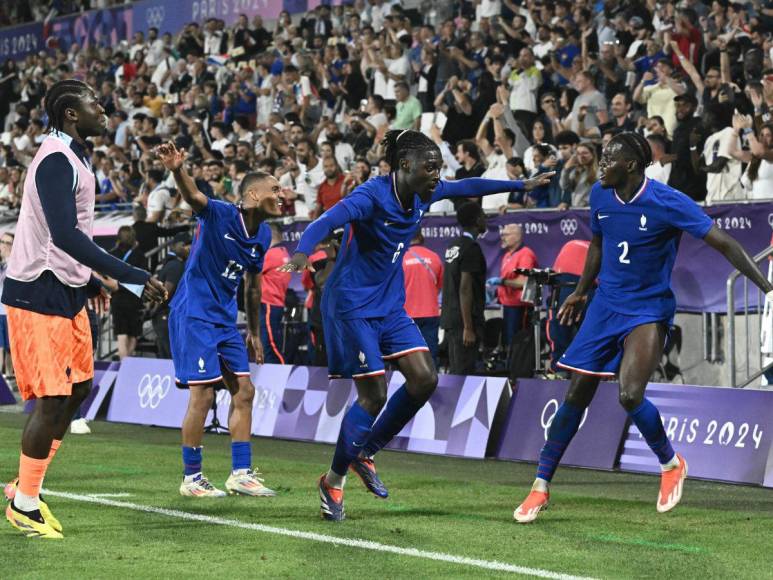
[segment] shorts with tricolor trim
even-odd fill
[[[384,374],[385,370],[384,360],[395,360],[412,352],[429,351],[421,332],[404,310],[399,310],[387,316],[376,318],[341,319],[323,312],[323,324],[328,362],[329,376],[340,378],[359,378]]]
[[[72,319],[60,316],[43,314],[23,309],[6,306],[11,351],[18,387],[23,400],[52,396],[71,396],[73,385],[93,379],[94,367],[91,329],[85,307]]]
[[[660,322],[670,328],[673,317],[666,319],[661,316],[645,315],[627,315],[618,313],[610,309],[604,301],[597,295],[590,303],[579,331],[557,364],[558,367],[584,374],[612,378],[618,373],[623,357],[625,340],[636,327],[652,323]]]
[[[249,376],[249,362],[245,341],[235,325],[221,325],[187,316],[172,308],[168,319],[170,344],[175,371],[175,379],[178,387],[206,385],[217,385],[222,379],[223,369],[231,374]]]

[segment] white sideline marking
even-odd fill
[[[131,497],[134,495],[130,493],[96,493],[92,494],[86,494],[93,498],[122,498]],[[50,493],[46,490],[43,490],[47,493]]]
[[[503,572],[560,580],[592,580],[586,577],[580,577],[536,568],[532,568],[499,562],[470,558],[443,553],[401,547],[364,540],[339,537],[252,523],[182,511],[107,499],[94,494],[86,495],[46,490],[47,495],[55,497],[159,515],[181,519],[244,529],[294,538],[419,558],[456,564]]]

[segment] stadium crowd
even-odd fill
[[[481,208],[488,213],[533,208],[587,207],[590,187],[598,178],[599,149],[619,131],[638,131],[650,141],[654,161],[646,175],[683,191],[700,203],[773,198],[773,54],[771,2],[688,1],[674,2],[464,0],[443,2],[356,0],[347,6],[323,6],[293,19],[285,11],[274,24],[242,15],[232,27],[214,18],[176,30],[151,29],[115,46],[54,48],[17,62],[6,60],[0,72],[0,208],[14,212],[20,205],[26,168],[45,135],[46,120],[40,100],[55,81],[75,77],[96,88],[110,123],[105,135],[92,139],[91,160],[98,184],[97,202],[106,209],[133,207],[134,227],[122,231],[113,253],[124,260],[152,250],[161,238],[174,237],[174,251],[163,265],[172,287],[182,269],[167,262],[184,260],[190,212],[153,150],[167,140],[190,153],[192,174],[200,190],[209,197],[239,203],[239,183],[251,169],[274,173],[284,188],[286,219],[314,219],[371,176],[390,173],[381,142],[388,129],[420,129],[440,146],[444,163],[441,177],[451,180],[474,176],[515,179],[556,171],[549,185],[530,191],[484,197]],[[0,26],[112,3],[86,2],[5,2],[0,10]],[[130,322],[140,305],[129,296],[117,296],[118,326],[128,338],[138,331]],[[488,286],[501,286],[500,304],[520,308],[520,284],[493,278]],[[520,232],[502,232],[506,252],[523,250]],[[308,290],[324,284],[324,267],[303,283]],[[445,200],[433,205],[432,211],[460,211],[464,206]],[[312,332],[318,322],[313,299],[308,304]],[[322,262],[334,259],[335,249],[325,249],[316,258]],[[133,351],[132,341],[119,344],[122,356]],[[422,258],[405,255],[428,273]],[[439,291],[443,268],[433,272]],[[440,314],[429,308],[422,316],[436,319]],[[459,212],[460,220],[471,220],[469,209]]]

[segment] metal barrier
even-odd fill
[[[727,333],[726,337],[727,351],[727,358],[730,386],[738,388],[746,387],[773,367],[772,363],[763,368],[763,358],[761,350],[760,338],[762,319],[762,307],[764,303],[764,297],[761,291],[755,287],[757,294],[757,300],[751,312],[749,302],[749,278],[743,277],[744,306],[743,313],[745,353],[745,362],[741,381],[737,380],[736,345],[736,299],[735,284],[741,273],[736,269],[727,279]],[[773,255],[773,245],[754,256],[753,261],[757,264]],[[757,315],[756,332],[753,339],[750,333],[750,317],[753,313]],[[757,353],[759,370],[751,372],[752,349]]]

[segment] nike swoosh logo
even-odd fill
[[[352,445],[355,447],[359,447],[360,448],[364,446],[364,443],[358,443],[354,441],[352,441]]]
[[[385,220],[384,223],[385,226],[388,226],[395,225],[397,222]]]
[[[610,215],[604,215],[598,214],[598,219],[604,219],[610,217]]]
[[[226,239],[233,241],[237,241],[228,233],[224,235],[225,239]]]

